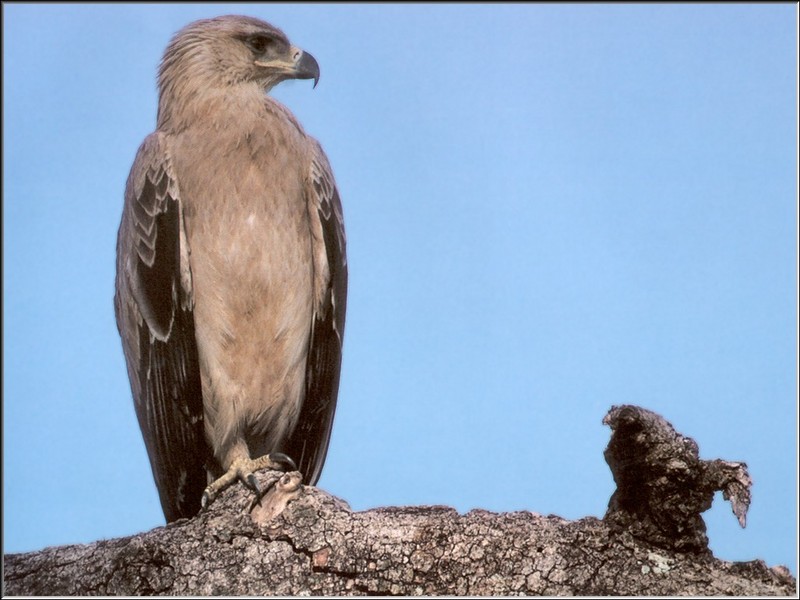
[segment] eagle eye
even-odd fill
[[[260,54],[264,53],[275,45],[275,41],[272,37],[261,34],[254,34],[247,37],[245,41],[249,48],[256,53]]]

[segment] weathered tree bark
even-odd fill
[[[131,537],[5,556],[4,595],[132,595],[155,594],[200,595],[396,595],[725,595],[795,595],[796,580],[785,567],[768,568],[762,561],[735,563],[717,560],[710,553],[700,512],[710,507],[715,490],[723,490],[743,526],[748,505],[750,480],[744,463],[699,460],[697,444],[675,432],[666,420],[642,408],[614,407],[604,420],[614,431],[605,455],[618,486],[603,520],[592,517],[574,521],[527,512],[497,514],[477,509],[461,516],[451,508],[439,506],[384,508],[355,513],[342,501],[318,489],[301,486],[298,474],[259,473],[261,485],[279,481],[262,503],[249,513],[250,493],[241,486],[232,486],[204,514]]]

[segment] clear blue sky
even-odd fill
[[[383,505],[447,504],[459,509],[526,510],[572,518],[602,516],[615,485],[602,456],[610,433],[600,422],[612,404],[635,403],[656,411],[700,444],[701,457],[746,461],[755,482],[747,529],[741,530],[720,495],[706,517],[713,549],[720,558],[786,564],[797,573],[797,116],[796,7],[790,4],[724,5],[66,5],[4,4],[3,343],[3,549],[12,552],[134,534],[164,523],[136,420],[113,314],[114,252],[125,181],[137,147],[155,125],[157,64],[170,35],[193,19],[239,12],[270,20],[318,59],[323,73],[318,87],[291,81],[275,91],[327,150],[343,197],[349,244],[350,288],[341,393],[328,460],[319,485],[360,510]]]

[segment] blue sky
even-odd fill
[[[348,230],[350,286],[341,392],[328,459],[319,485],[359,509],[389,505],[441,504],[498,511],[526,510],[573,519],[603,513],[615,486],[602,454],[611,433],[600,422],[612,404],[635,403],[659,413],[700,444],[701,457],[746,461],[755,482],[747,529],[741,530],[720,495],[705,516],[715,555],[728,560],[762,559],[797,570],[797,116],[796,7],[790,4],[726,5],[67,5],[3,4],[3,228],[3,546],[6,553],[129,535],[164,523],[133,408],[113,311],[114,251],[125,181],[137,147],[155,125],[157,63],[172,33],[193,19],[229,13],[251,14],[273,22],[320,61],[321,83],[287,82],[274,92],[324,146],[337,176]]]

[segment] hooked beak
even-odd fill
[[[319,66],[315,58],[310,53],[300,50],[300,53],[295,60],[294,65],[294,77],[298,79],[313,79],[314,81],[313,87],[315,88],[319,80],[320,74]]]

